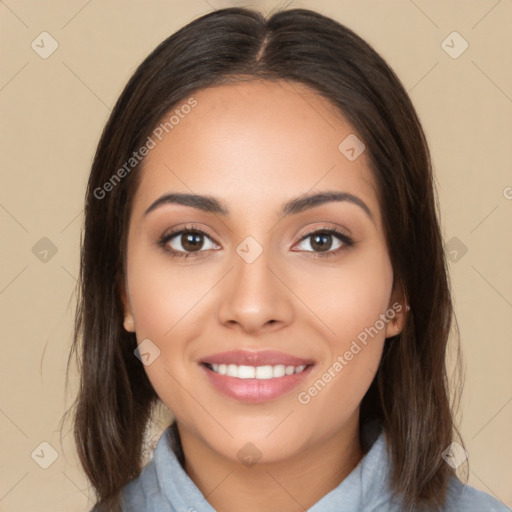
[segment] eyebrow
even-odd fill
[[[332,191],[326,191],[318,193],[302,195],[287,201],[283,204],[279,213],[279,218],[281,219],[287,216],[297,214],[312,208],[317,207],[330,202],[348,202],[361,208],[375,224],[375,220],[371,211],[364,201],[355,195],[346,192]],[[167,193],[155,200],[144,213],[144,217],[159,207],[168,204],[178,204],[195,208],[210,213],[219,214],[225,216],[229,215],[229,211],[223,203],[214,197],[205,195],[182,193]]]

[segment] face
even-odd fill
[[[250,441],[257,446],[266,461],[281,461],[335,435],[357,419],[360,403],[377,370],[386,338],[397,334],[399,327],[390,319],[399,318],[398,291],[393,289],[393,272],[387,250],[375,184],[364,152],[358,157],[338,147],[354,130],[329,102],[301,84],[248,82],[201,90],[193,95],[198,104],[159,140],[146,157],[132,207],[127,244],[127,267],[123,297],[125,308],[124,328],[135,333],[147,361],[144,368],[158,395],[187,431],[219,454],[235,461],[241,446]],[[209,197],[210,202],[175,201],[167,194],[191,194]],[[338,194],[337,199],[321,196],[306,202],[303,198],[320,194]]]

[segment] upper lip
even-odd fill
[[[253,366],[277,365],[294,366],[298,366],[314,364],[314,360],[310,359],[302,358],[281,352],[272,350],[249,351],[241,350],[234,350],[210,355],[203,358],[199,361],[200,363],[221,364],[231,364]]]

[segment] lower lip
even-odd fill
[[[268,401],[280,397],[299,385],[311,372],[313,365],[308,365],[302,372],[269,379],[241,379],[220,374],[215,372],[201,363],[200,365],[210,382],[218,391],[227,396],[243,402],[254,403],[259,403]]]

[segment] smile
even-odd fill
[[[280,398],[284,396],[303,383],[313,368],[314,364],[296,366],[290,365],[277,365],[253,366],[229,364],[217,364],[203,363],[199,365],[206,376],[208,382],[214,390],[225,396],[240,402],[254,404],[266,402]]]

